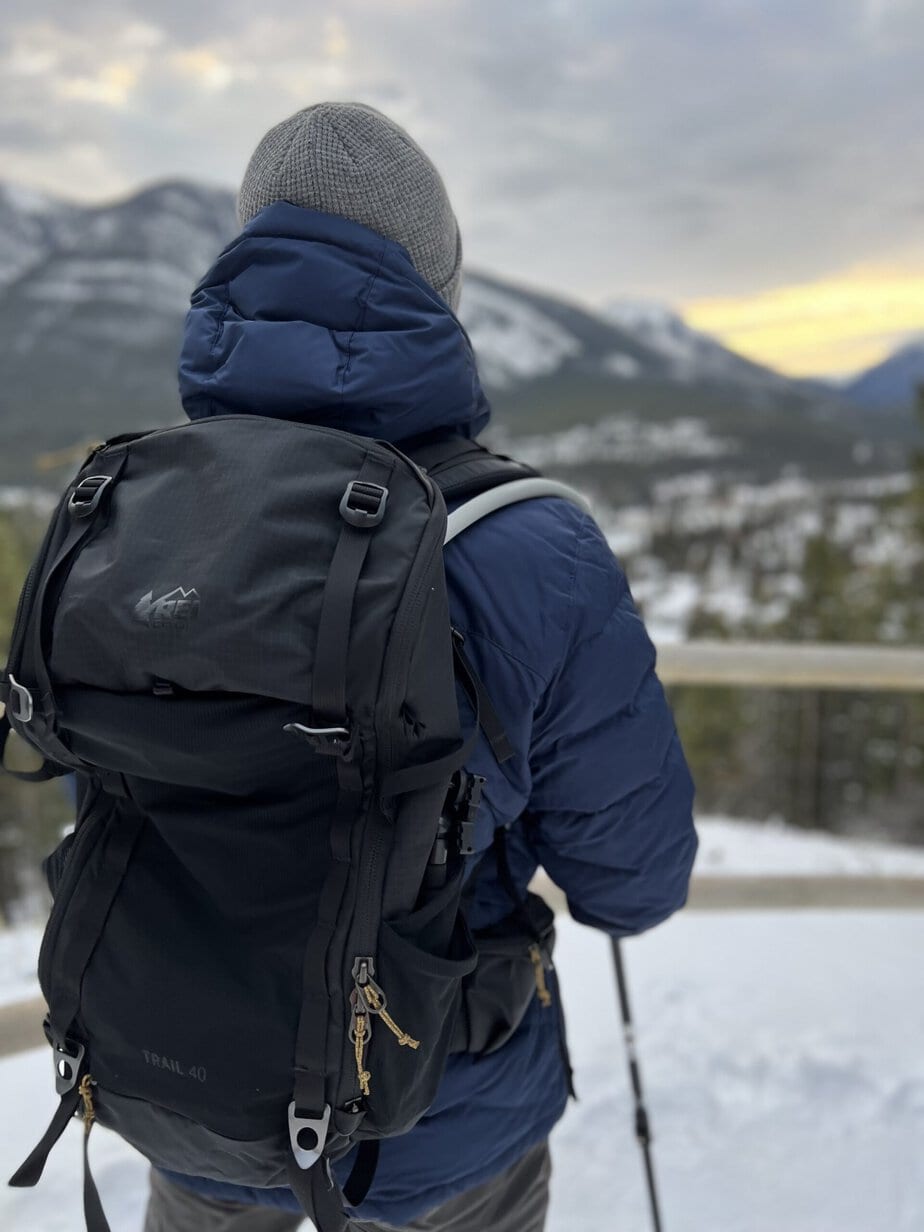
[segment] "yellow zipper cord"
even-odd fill
[[[83,1102],[83,1115],[85,1134],[89,1135],[91,1128],[96,1116],[91,1088],[93,1081],[91,1076],[88,1072],[80,1082],[78,1090]]]
[[[375,1013],[398,1040],[399,1045],[408,1046],[416,1051],[420,1046],[420,1042],[402,1030],[394,1021],[384,1007],[375,989],[370,984],[362,985],[363,992],[371,1010]]]
[[[367,1018],[366,1013],[357,1013],[355,1017],[354,1040],[354,1051],[356,1062],[358,1079],[361,1091],[364,1096],[370,1096],[370,1073],[364,1067],[364,1055],[366,1044]]]
[[[546,983],[544,963],[540,948],[536,943],[528,948],[534,971],[534,975],[538,997],[543,1007],[547,1008],[552,1005],[552,995],[548,988]]]

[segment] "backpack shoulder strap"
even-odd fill
[[[545,478],[531,466],[501,454],[496,454],[477,442],[454,436],[412,446],[407,452],[414,462],[426,471],[432,481],[436,483],[447,503],[463,501],[449,516],[445,544],[472,525],[505,506],[540,497],[558,497],[567,500],[589,513],[588,503],[576,490],[562,483]]]
[[[455,510],[449,515],[444,543],[448,543],[464,531],[492,513],[506,506],[541,497],[557,497],[568,501],[586,512],[590,512],[588,502],[574,489],[562,483],[540,477],[505,482],[502,486],[480,493]]]
[[[458,436],[450,436],[433,441],[413,445],[405,450],[414,463],[426,471],[432,481],[436,483],[447,503],[468,499],[485,491],[514,480],[538,476],[539,472],[526,464],[493,452],[477,442]]]

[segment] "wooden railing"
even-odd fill
[[[924,648],[842,644],[718,641],[703,640],[664,645],[659,649],[658,668],[662,681],[668,685],[743,686],[795,689],[820,689],[870,691],[924,691]]]

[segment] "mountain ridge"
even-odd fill
[[[0,332],[7,344],[6,379],[0,393],[5,441],[0,480],[29,471],[34,455],[75,442],[180,419],[175,370],[183,319],[191,289],[238,229],[232,192],[176,178],[152,183],[114,202],[91,207],[0,184]],[[659,330],[613,309],[609,315],[551,293],[518,286],[485,272],[469,270],[464,281],[460,316],[470,335],[499,424],[505,432],[555,432],[617,416],[654,422],[696,421],[694,435],[732,441],[721,464],[760,473],[792,456],[805,468],[836,465],[851,471],[858,442],[870,435],[859,412],[834,391],[791,380],[733,353],[664,310]],[[692,439],[688,431],[667,439]]]

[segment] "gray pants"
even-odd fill
[[[357,1232],[543,1232],[548,1207],[550,1160],[547,1142],[533,1149],[498,1177],[456,1197],[401,1229],[378,1223],[355,1220],[351,1227]],[[151,1192],[143,1232],[294,1232],[302,1226],[302,1216],[275,1208],[234,1203],[203,1197],[169,1181],[159,1173],[151,1170]]]

